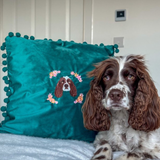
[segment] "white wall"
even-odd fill
[[[120,49],[120,53],[117,55],[138,54],[145,55],[149,67],[150,73],[157,87],[160,95],[160,77],[157,71],[160,69],[160,47],[159,49],[160,43],[160,0],[121,0],[120,1],[116,0],[111,0],[113,1],[107,0],[93,1],[94,5],[93,28],[94,28],[93,37],[93,43],[103,42],[106,44],[111,44],[113,41],[113,37],[124,37],[124,48]],[[127,20],[123,22],[114,22],[114,11],[118,9],[126,9],[127,13]]]
[[[101,43],[108,44],[113,44],[113,37],[124,37],[124,48],[121,48],[118,55],[137,54],[147,55],[146,57],[150,72],[160,93],[160,77],[157,71],[158,71],[160,67],[159,63],[160,57],[159,44],[160,46],[160,0],[0,0],[0,45],[9,31],[19,32],[23,35],[33,35],[37,38],[51,38],[54,40],[60,39],[67,40],[72,40],[79,42],[87,41],[89,43],[97,44]],[[115,22],[114,15],[116,9],[126,9],[127,13],[127,20],[123,22]],[[3,80],[1,80],[4,75],[0,70],[0,104],[2,107],[5,94],[3,90],[4,86]],[[1,56],[0,61],[2,61]]]

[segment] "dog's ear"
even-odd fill
[[[83,117],[84,122],[84,126],[88,129],[92,130],[99,131],[109,130],[110,126],[110,115],[111,115],[109,111],[105,109],[105,108],[102,104],[102,100],[104,95],[102,87],[102,78],[106,68],[115,62],[113,59],[108,59],[106,60],[101,62],[96,65],[95,64],[95,69],[88,73],[88,77],[94,77],[90,84],[90,89],[87,94],[86,97],[85,101],[82,107]]]
[[[61,81],[62,81],[62,77],[57,84],[55,91],[55,96],[58,98],[62,97],[63,93],[63,85]]]
[[[77,97],[77,91],[76,87],[73,82],[74,81],[70,80],[70,92],[71,96],[75,97],[76,95]]]
[[[130,115],[129,119],[129,123],[134,129],[143,131],[147,132],[152,131],[160,127],[160,100],[155,86],[147,70],[147,68],[144,63],[143,57],[135,57],[135,59],[133,60],[137,67],[136,72],[136,73],[140,80],[139,80],[137,89],[136,90],[135,99],[134,97],[134,102]]]
[[[96,131],[101,131],[108,130],[110,127],[110,122],[109,117],[107,112],[109,112],[102,106],[103,92],[102,87],[95,82],[96,81],[95,79],[91,81],[91,87],[88,93],[87,94],[86,99],[84,103],[82,108],[83,114],[84,126],[88,129]]]

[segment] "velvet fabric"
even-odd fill
[[[2,107],[4,111],[3,115],[5,118],[0,128],[0,132],[9,133],[32,136],[47,137],[63,139],[73,139],[91,142],[95,139],[96,132],[85,129],[83,125],[82,111],[81,110],[86,94],[89,89],[90,79],[86,77],[87,72],[93,70],[93,64],[101,61],[114,55],[114,46],[92,45],[85,43],[82,44],[73,42],[69,42],[60,40],[56,41],[48,40],[34,40],[34,38],[29,39],[11,35],[6,37],[4,45],[3,45],[6,49],[7,55],[3,57],[6,58],[7,67],[5,67],[4,71],[8,70],[8,76],[2,78],[10,84],[5,90],[8,96],[8,98],[4,100],[6,103],[6,110]],[[55,97],[55,90],[59,80],[64,77],[70,79],[73,83],[76,89],[76,92],[73,97],[70,92],[72,87],[67,91],[63,88],[59,89],[59,92],[62,92],[62,97]]]

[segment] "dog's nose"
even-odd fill
[[[123,97],[123,95],[124,95],[122,91],[117,89],[114,89],[110,91],[109,96],[112,100],[116,102],[120,101]]]
[[[64,86],[66,90],[68,88],[68,84],[66,84]]]

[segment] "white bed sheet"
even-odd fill
[[[92,157],[94,150],[93,144],[80,141],[72,140],[51,139],[47,138],[42,138],[25,136],[8,134],[0,134],[0,160],[88,160]],[[120,153],[114,153],[114,158],[118,156],[120,154],[122,154],[122,152],[118,152]]]

